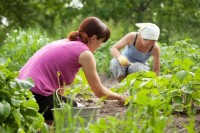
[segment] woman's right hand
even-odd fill
[[[126,97],[121,95],[119,99],[118,100],[118,101],[121,106],[125,106]]]
[[[96,67],[94,55],[89,51],[85,51],[80,55],[79,59],[79,63],[82,65],[84,73],[89,84],[92,90],[96,96],[100,98],[102,97],[106,97],[107,100],[118,100],[120,104],[124,106],[125,104],[126,99],[123,95],[122,97],[121,95],[111,91],[102,85],[101,81],[97,72]]]
[[[119,55],[117,59],[122,66],[127,66],[131,63],[130,62],[125,56],[121,55],[120,56]]]

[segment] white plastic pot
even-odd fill
[[[64,126],[64,127],[68,127],[73,124],[74,125],[78,126],[82,125],[86,125],[90,122],[95,122],[99,117],[99,112],[101,107],[99,106],[95,107],[68,107],[56,108],[52,109],[54,116],[54,120],[55,124],[60,124]]]

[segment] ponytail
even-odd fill
[[[77,31],[73,31],[69,33],[67,38],[71,41],[76,41],[78,37],[79,38],[81,39],[83,43],[87,44],[88,42],[88,35],[86,33]]]

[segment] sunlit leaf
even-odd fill
[[[157,88],[152,88],[154,89],[149,90],[151,94],[155,95],[159,95],[160,93]]]
[[[0,122],[4,122],[2,121],[5,119],[4,112],[5,114],[4,106],[0,101]]]
[[[182,83],[185,78],[187,77],[188,73],[187,71],[183,70],[176,73],[176,75],[177,79]]]
[[[33,82],[32,78],[28,78],[23,80],[19,79],[16,78],[15,80],[19,86],[23,89],[29,89],[33,87],[34,87],[34,80]]]
[[[70,91],[74,94],[75,94],[79,93],[81,90],[81,88],[76,88]]]
[[[4,100],[0,103],[2,103],[4,107],[4,116],[5,118],[9,116],[11,111],[11,107],[9,103]]]
[[[17,132],[18,133],[25,133],[24,129],[23,128],[19,128]]]
[[[148,104],[150,101],[149,97],[146,95],[150,92],[147,90],[142,90],[135,95],[137,96],[133,98],[135,98],[135,102],[140,105],[148,105]]]
[[[19,107],[21,103],[25,102],[24,101],[15,99],[13,96],[11,99],[11,104],[14,106]]]
[[[183,60],[182,66],[184,70],[190,70],[188,69],[192,66],[191,65],[195,64],[194,63],[191,59],[185,58]]]
[[[191,94],[192,98],[200,102],[200,90],[197,91],[193,93],[192,92],[192,96]]]
[[[147,84],[148,82],[147,80],[146,82],[142,82],[139,86],[139,88],[141,88]]]
[[[37,112],[39,111],[34,108],[30,107],[27,107],[25,108],[21,111],[21,114],[25,117],[26,116],[27,117],[32,116],[33,117],[37,116]]]
[[[192,93],[194,90],[189,86],[184,86],[180,89],[185,93],[192,94]]]
[[[36,109],[34,110],[39,110],[39,107],[36,101],[32,99],[28,99],[30,100],[27,100],[27,107],[30,107]]]
[[[147,71],[144,76],[154,78],[152,77],[156,77],[156,73],[152,71]]]
[[[12,114],[15,120],[15,121],[20,128],[21,125],[21,121],[20,114],[21,116],[19,109],[17,109],[13,111]]]

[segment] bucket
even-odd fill
[[[57,91],[56,92],[56,96],[58,100],[59,101],[61,106],[59,108],[55,108],[51,109],[53,113],[54,118],[54,122],[57,126],[59,123],[59,127],[61,128],[65,128],[73,125],[77,126],[86,125],[90,122],[95,122],[99,117],[99,113],[101,108],[100,106],[88,107],[80,106],[82,107],[73,107],[66,103],[62,103],[58,96]]]
[[[99,112],[101,107],[99,106],[95,107],[68,107],[56,108],[52,109],[54,116],[54,121],[56,125],[58,124],[62,125],[62,128],[65,128],[73,125],[74,126],[86,126],[90,121],[91,123],[97,121],[99,117]]]

